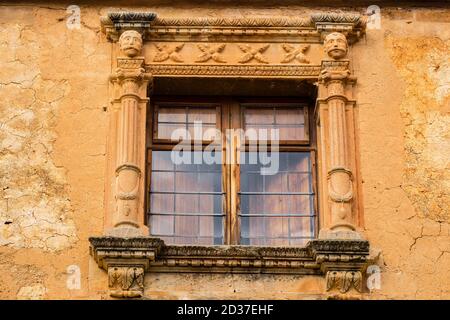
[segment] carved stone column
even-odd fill
[[[328,59],[322,61],[322,70],[319,79],[319,91],[318,108],[320,125],[321,145],[319,150],[321,165],[324,169],[322,172],[324,185],[323,190],[322,207],[325,224],[320,231],[320,238],[361,239],[360,233],[356,232],[357,218],[355,210],[354,174],[351,158],[355,156],[350,150],[355,144],[349,128],[349,122],[354,118],[347,116],[354,105],[351,95],[351,88],[355,82],[355,78],[351,74],[349,68],[349,60],[344,59],[347,54],[347,40],[344,34],[337,32],[332,32],[325,37],[324,46]]]
[[[120,35],[119,42],[120,50],[123,56],[117,57],[117,69],[110,78],[114,85],[116,98],[113,102],[113,119],[112,124],[115,128],[116,134],[111,149],[115,149],[114,159],[115,180],[113,189],[115,205],[113,209],[111,223],[113,228],[108,234],[119,236],[135,236],[142,233],[144,218],[144,186],[143,182],[145,161],[145,124],[147,101],[147,90],[151,76],[145,73],[144,57],[139,56],[142,50],[142,35],[134,30],[127,30]]]

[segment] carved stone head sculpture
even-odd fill
[[[343,34],[338,32],[334,32],[329,34],[325,37],[324,43],[324,47],[325,51],[328,55],[330,57],[334,59],[340,59],[345,57],[347,53],[348,46],[346,36]]]
[[[134,57],[140,53],[141,52],[143,43],[142,42],[142,37],[140,33],[136,31],[132,30],[128,30],[124,32],[123,32],[119,39],[119,45],[121,50],[126,56],[130,57]]]

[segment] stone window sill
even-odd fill
[[[344,293],[353,288],[361,293],[362,287],[362,272],[369,254],[369,243],[365,240],[317,239],[311,241],[304,247],[267,247],[245,246],[192,246],[166,245],[161,239],[148,237],[139,237],[127,238],[104,236],[104,237],[90,237],[90,253],[99,266],[108,271],[111,296],[117,297],[140,297],[143,293],[143,280],[145,272],[229,273],[272,274],[293,274],[326,276],[327,282],[327,290],[336,289]]]

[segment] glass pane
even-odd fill
[[[188,122],[190,123],[194,123],[195,121],[199,121],[203,124],[216,124],[216,108],[205,108],[207,107],[200,108],[196,108],[192,107],[188,109]]]
[[[173,213],[175,208],[174,195],[175,194],[168,194],[152,193],[150,197],[150,210],[152,213],[159,214],[164,214]]]
[[[167,216],[157,215],[152,217],[151,232],[152,234],[156,234],[173,235],[174,231],[174,217],[172,216]]]
[[[259,109],[255,108],[246,108],[244,114],[245,124],[251,125],[252,124],[274,124],[275,122],[273,108],[263,108]]]
[[[158,108],[158,122],[164,122],[181,123],[185,123],[186,121],[186,115],[187,111],[185,107],[180,108],[174,107],[166,108],[168,107],[162,107]]]
[[[193,140],[202,141],[214,141],[217,137],[217,139],[221,138],[219,137],[215,129],[216,129],[215,123],[214,125],[201,123],[201,125],[193,123],[189,123],[188,126],[188,131],[190,136]]]
[[[186,129],[186,125],[184,124],[159,123],[157,131],[159,140],[160,139],[177,140],[186,140],[188,137]]]
[[[276,108],[275,111],[275,123],[278,124],[290,124],[295,125],[304,124],[304,113],[303,108]]]
[[[262,217],[242,216],[241,221],[241,244],[248,245],[295,245],[314,238],[314,217]]]
[[[223,200],[221,163],[209,165],[203,162],[202,152],[188,152],[186,162],[178,165],[173,164],[170,155],[171,151],[152,151],[152,165],[150,195],[150,207],[149,218],[151,234],[161,238],[169,244],[223,244],[223,227],[224,217],[222,205]],[[218,160],[221,156],[221,152],[217,152]],[[193,163],[196,159],[201,161]]]
[[[158,111],[156,125],[158,139],[169,139],[176,140],[187,139],[187,131],[190,134],[192,139],[203,140],[213,140],[215,135],[215,130],[217,122],[216,115],[216,108],[212,107],[203,107],[201,108],[188,106],[186,107],[161,107],[157,109]],[[199,137],[194,137],[194,124],[198,122],[199,124]],[[172,136],[172,135],[176,129],[185,129],[182,131],[177,131],[177,136]]]
[[[270,129],[279,129],[279,139],[288,141],[305,140],[305,119],[303,107],[292,107],[288,108],[284,107],[256,108],[252,107],[244,109],[244,119],[246,134],[246,140],[254,140],[252,138],[255,133],[258,138],[263,138],[261,130],[266,130],[267,139],[270,139],[271,135]]]
[[[174,165],[171,159],[171,157],[170,152],[160,152],[156,151],[152,153],[152,160],[151,158],[152,164],[152,170],[167,170],[171,171],[174,169]]]
[[[304,240],[313,239],[315,232],[314,196],[312,185],[312,177],[309,152],[283,152],[273,153],[271,160],[278,162],[278,171],[272,175],[265,175],[260,171],[264,167],[258,158],[258,163],[248,163],[255,153],[247,152],[241,152],[240,174],[241,178],[240,193],[241,244],[262,245],[304,245]]]

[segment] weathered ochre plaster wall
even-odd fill
[[[444,10],[382,10],[382,30],[368,30],[366,39],[357,44],[353,51],[355,74],[358,78],[357,86],[359,111],[361,173],[362,173],[366,232],[382,269],[381,290],[377,290],[372,298],[450,298],[450,280],[448,276],[450,269],[450,108],[449,102],[450,74],[450,50],[449,12]]]
[[[96,9],[83,11],[83,26],[81,30],[67,30],[65,20],[65,7],[48,7],[0,5],[0,227],[0,298],[60,298],[74,296],[88,297],[87,277],[88,273],[88,235],[102,233],[103,213],[103,186],[106,128],[106,112],[102,109],[108,105],[108,76],[110,72],[110,44],[106,43],[98,30],[99,17]],[[67,269],[73,263],[81,268],[82,290],[70,292],[66,289]]]
[[[81,6],[81,30],[70,30],[65,26],[66,6],[56,5],[0,5],[0,298],[107,298],[106,274],[89,258],[87,237],[102,234],[106,137],[107,133],[108,77],[111,71],[111,46],[99,30],[99,16],[110,8]],[[382,30],[368,30],[367,36],[351,49],[350,54],[358,81],[357,88],[360,162],[363,191],[366,235],[371,242],[374,261],[382,267],[381,288],[365,298],[450,298],[450,199],[449,74],[449,11],[425,9],[403,10],[382,8]],[[151,274],[146,276],[146,297],[154,298],[321,298],[325,287],[323,278],[294,276],[186,275]],[[230,7],[210,8],[202,7],[177,9],[159,6],[150,8],[162,16],[298,16],[310,14],[311,8],[291,7],[269,8]],[[74,264],[81,268],[81,290],[67,289],[67,267]]]

